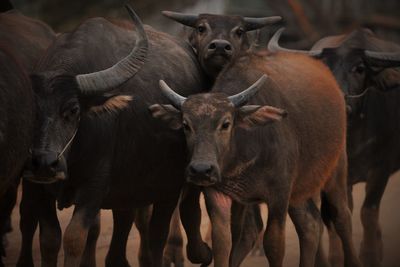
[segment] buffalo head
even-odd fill
[[[72,144],[76,141],[75,137],[79,135],[79,130],[81,126],[80,119],[89,113],[100,113],[104,111],[114,111],[124,108],[131,99],[131,96],[123,95],[115,95],[110,92],[127,81],[137,73],[145,62],[148,48],[148,40],[142,24],[139,18],[129,6],[126,7],[135,25],[138,36],[134,47],[130,54],[108,69],[86,74],[74,75],[69,75],[65,73],[60,73],[56,70],[32,75],[32,84],[36,95],[37,117],[34,144],[32,151],[32,164],[33,176],[27,178],[40,183],[49,183],[66,178],[67,172],[66,158]]]
[[[248,31],[256,30],[269,25],[279,22],[282,18],[278,16],[259,18],[252,18],[239,16],[206,14],[194,15],[185,14],[167,11],[163,11],[163,15],[189,27],[193,28],[189,38],[190,43],[197,53],[200,64],[209,76],[216,77],[224,65],[232,59],[237,57],[241,52],[249,48],[249,42],[247,36]]]
[[[363,97],[367,94],[369,90],[375,90],[386,91],[400,86],[400,72],[394,68],[400,66],[400,47],[394,45],[376,38],[370,30],[366,29],[357,30],[347,35],[331,36],[322,39],[315,44],[310,51],[287,49],[281,47],[278,43],[280,36],[284,29],[282,28],[275,33],[268,45],[268,49],[273,52],[278,51],[305,54],[322,60],[331,70],[339,84],[345,96],[349,113],[356,114],[360,112]]]
[[[267,75],[264,75],[246,90],[234,96],[228,96],[223,93],[210,93],[193,95],[186,98],[179,95],[172,90],[164,81],[160,81],[160,86],[164,95],[168,98],[172,105],[164,105],[156,104],[149,107],[152,116],[166,122],[171,128],[176,129],[183,128],[186,137],[190,158],[190,162],[186,171],[187,177],[187,181],[202,186],[206,186],[221,182],[221,170],[223,170],[227,157],[233,152],[232,143],[232,139],[236,128],[240,127],[249,130],[255,127],[264,125],[281,120],[285,115],[285,111],[271,106],[245,105],[248,100],[259,90],[267,79]]]

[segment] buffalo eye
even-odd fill
[[[231,125],[229,121],[225,121],[221,126],[221,130],[227,130],[230,126]]]
[[[75,106],[74,106],[68,109],[63,112],[63,117],[66,119],[70,120],[74,118],[79,114],[80,110],[79,106],[77,105]]]
[[[244,30],[240,28],[236,30],[236,34],[239,38],[242,37],[243,33],[244,35]]]
[[[206,30],[207,29],[203,26],[199,26],[198,25],[197,30],[199,33],[204,33]]]
[[[361,63],[357,65],[352,68],[351,71],[353,73],[363,74],[365,72],[366,68],[366,66],[362,63]]]

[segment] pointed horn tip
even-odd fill
[[[264,74],[258,79],[257,83],[263,84],[264,83],[265,83],[268,78],[268,75]]]
[[[161,11],[161,14],[167,17],[168,17],[174,13],[175,12],[169,11],[163,10],[165,11]]]

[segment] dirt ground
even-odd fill
[[[383,231],[384,249],[384,258],[383,267],[400,267],[400,210],[398,205],[400,204],[400,174],[398,173],[390,179],[381,206],[380,219]],[[110,211],[103,210],[102,213],[102,220],[101,235],[98,242],[97,249],[97,263],[100,267],[104,266],[104,261],[112,233],[112,216]],[[9,245],[7,252],[7,258],[5,258],[5,266],[15,266],[17,260],[21,238],[18,228],[19,218],[19,213],[16,207],[13,213],[13,222],[14,231],[8,235]],[[288,218],[286,242],[286,250],[284,266],[298,266],[299,258],[299,253],[298,240],[293,225]],[[365,184],[357,184],[354,189],[354,200],[355,206],[353,218],[353,230],[355,243],[358,249],[362,235],[362,229],[359,216],[360,212],[360,207],[364,198],[364,192]],[[127,252],[128,258],[132,267],[138,266],[137,256],[139,237],[135,228],[130,235]],[[248,267],[269,266],[264,256],[248,256],[242,266]],[[64,230],[72,213],[72,208],[59,213],[60,222]],[[34,243],[34,258],[36,267],[40,265],[40,251],[38,243],[38,235],[36,233]],[[202,229],[204,234],[207,230],[208,218],[204,215]],[[62,250],[59,255],[59,266],[62,266],[63,256]],[[327,246],[327,239],[325,235],[324,242],[326,248]],[[197,266],[186,262],[186,266]]]

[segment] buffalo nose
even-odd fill
[[[214,168],[211,164],[201,163],[193,163],[189,166],[189,170],[192,175],[209,175],[213,172]]]
[[[44,168],[53,168],[57,166],[58,162],[59,162],[57,153],[50,151],[43,151],[33,150],[32,153],[32,164],[34,168],[36,170]]]
[[[232,52],[232,47],[231,43],[225,40],[214,40],[209,44],[208,49],[210,51],[222,51],[229,54],[230,53]]]

